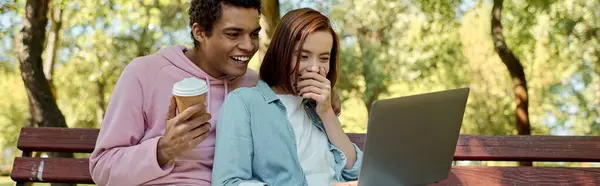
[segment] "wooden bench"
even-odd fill
[[[31,152],[69,152],[92,153],[99,130],[95,129],[36,128],[22,128],[18,141],[17,148],[23,151],[23,157],[16,157],[10,177],[19,185],[28,182],[43,182],[84,183],[93,184],[88,168],[88,160],[72,158],[31,158]],[[459,139],[454,160],[493,161],[537,161],[560,162],[600,162],[600,136],[495,136],[461,135]],[[588,168],[579,167],[575,168],[557,167],[504,167],[482,166],[452,166],[451,172],[448,179],[432,185],[524,185],[600,185],[600,167]],[[363,149],[365,134],[348,134],[351,140]]]
[[[36,158],[32,157],[32,152],[60,152],[83,153],[91,153],[94,149],[99,129],[52,128],[22,128],[19,137],[17,144],[17,148],[23,152],[22,157],[16,157],[13,163],[13,166],[10,177],[17,183],[17,186],[23,185],[27,182],[67,183],[81,183],[94,184],[89,172],[88,163],[88,159],[66,158]]]

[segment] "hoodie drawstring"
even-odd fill
[[[224,99],[226,99],[228,94],[228,82],[226,78],[224,80],[225,93],[224,91]]]
[[[205,75],[205,78],[207,82],[208,87],[207,102],[207,113],[211,114],[210,113],[211,107],[210,108],[211,96],[211,86],[210,79],[209,77]]]
[[[210,79],[209,77],[205,75],[205,78],[207,82],[208,86],[207,103],[207,113],[211,114],[210,113],[211,107],[210,108],[211,102],[211,86]],[[224,100],[228,95],[228,83],[227,79],[224,79],[224,89],[225,87],[224,96]]]

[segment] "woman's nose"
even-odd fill
[[[320,68],[318,65],[319,64],[313,63],[312,62],[308,68],[309,71],[314,72],[318,72]]]

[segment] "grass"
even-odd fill
[[[13,186],[16,184],[12,181],[14,180],[9,179],[11,178],[7,176],[1,176],[0,179],[0,186]]]

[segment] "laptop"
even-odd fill
[[[382,186],[427,185],[447,179],[450,171],[470,90],[469,87],[442,91],[375,101],[372,105],[368,123],[367,132],[361,169],[359,175],[358,186]]]

